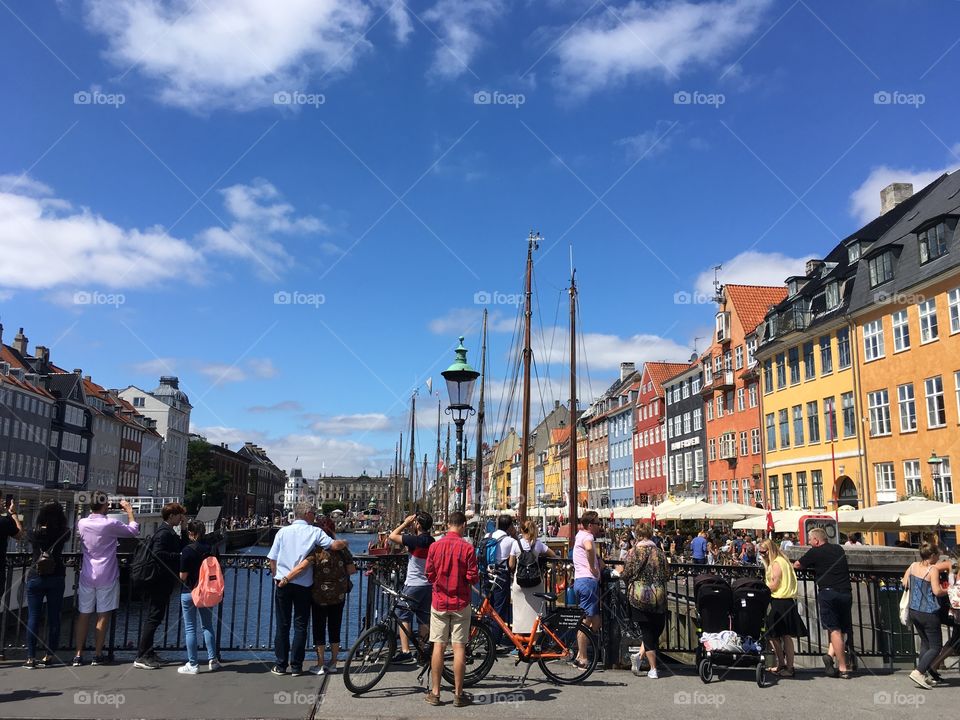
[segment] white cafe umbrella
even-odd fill
[[[658,508],[657,517],[658,520],[702,520],[707,518],[707,514],[714,506],[708,503],[698,500],[686,504],[680,505],[672,509],[662,512]]]
[[[901,517],[899,523],[901,527],[917,528],[950,527],[960,525],[960,504],[949,504],[943,507],[926,510]]]
[[[774,532],[780,533],[785,532],[798,532],[800,518],[809,515],[824,515],[833,514],[814,510],[794,509],[792,510],[780,510],[771,512],[774,523]],[[767,529],[766,511],[761,515],[754,516],[733,523],[733,529],[751,530],[758,531]]]
[[[875,530],[895,530],[900,527],[902,518],[917,513],[948,508],[949,504],[917,497],[913,497],[903,501],[890,503],[839,513],[839,524],[843,529],[868,531]]]
[[[733,521],[740,520],[751,517],[765,517],[766,511],[762,509],[743,504],[731,502],[727,502],[716,505],[711,505],[711,509],[707,510],[704,519]]]

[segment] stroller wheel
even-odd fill
[[[756,680],[758,687],[762,688],[765,687],[765,678],[766,670],[765,665],[762,660],[756,667]]]
[[[708,658],[704,658],[699,662],[698,667],[699,675],[703,683],[711,683],[713,675],[712,661]]]

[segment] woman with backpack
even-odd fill
[[[639,674],[640,663],[645,655],[650,667],[646,677],[658,679],[656,654],[659,646],[659,639],[664,630],[666,619],[666,584],[668,580],[668,568],[666,556],[652,540],[651,525],[643,524],[637,530],[638,543],[629,551],[621,577],[626,584],[632,619],[640,631],[642,643],[633,668],[635,674]]]
[[[203,541],[206,529],[204,523],[197,520],[189,521],[186,529],[190,541],[181,552],[179,576],[182,584],[180,598],[183,615],[185,639],[187,650],[187,662],[177,670],[181,674],[195,674],[199,672],[198,657],[197,618],[199,614],[208,660],[208,667],[212,672],[220,668],[217,652],[213,621],[213,607],[220,602],[212,602],[218,598],[207,599],[194,597],[194,590],[200,585],[206,587],[214,570],[210,563],[205,562],[209,557],[216,563],[212,548]],[[218,590],[222,601],[222,575],[217,562],[214,575],[219,579]],[[201,585],[201,572],[204,576]]]
[[[539,528],[536,521],[527,519],[522,526],[520,537],[513,542],[508,560],[509,569],[513,575],[513,582],[511,586],[511,597],[513,609],[512,631],[517,634],[527,634],[531,633],[542,603],[540,599],[534,597],[534,593],[543,592],[543,573],[542,558],[556,558],[555,553],[551,550],[538,538]]]
[[[306,557],[281,580],[281,587],[292,580],[312,565],[313,569],[312,600],[312,631],[317,660],[317,665],[310,667],[307,672],[317,675],[337,673],[342,619],[347,596],[353,585],[350,576],[358,571],[348,547],[338,551],[318,548],[314,553]],[[334,523],[328,517],[317,524],[331,537],[335,539]],[[330,664],[325,664],[325,646],[328,638],[331,650]]]
[[[64,546],[71,534],[62,506],[55,501],[44,505],[38,512],[35,529],[29,532],[27,537],[32,546],[33,559],[26,576],[26,589],[28,609],[27,658],[24,667],[30,669],[52,665],[58,662],[55,654],[59,644],[61,612],[65,586],[65,567],[62,556]],[[36,660],[38,635],[44,599],[47,604],[47,641],[43,658]]]

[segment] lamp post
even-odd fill
[[[931,471],[932,487],[934,497],[936,498],[937,494],[937,486],[941,476],[941,470],[943,459],[937,456],[936,452],[932,452],[931,456],[927,461]]]
[[[463,427],[468,417],[476,412],[470,404],[474,385],[480,374],[467,363],[467,350],[463,345],[464,336],[460,336],[456,350],[454,363],[446,370],[441,373],[447,384],[449,403],[446,413],[452,416],[456,429],[456,451],[459,492],[458,510],[466,512],[466,478],[463,455]]]

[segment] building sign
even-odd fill
[[[700,444],[700,439],[699,435],[694,437],[672,443],[670,447],[671,451],[696,446]]]

